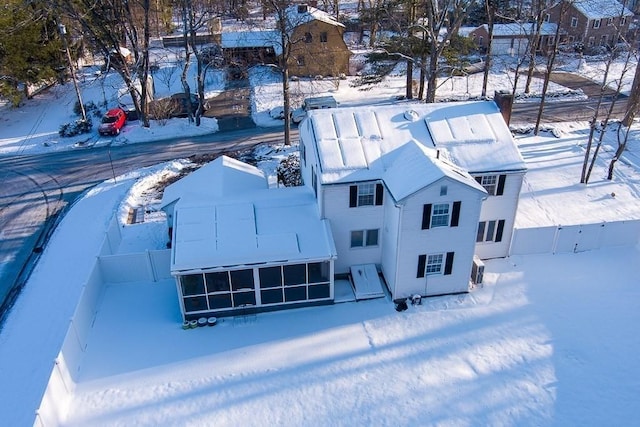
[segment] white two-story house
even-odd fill
[[[317,197],[321,217],[330,221],[338,256],[335,262],[335,274],[349,274],[353,265],[376,264],[395,300],[417,294],[425,296],[467,291],[474,254],[483,259],[507,256],[521,186],[526,167],[501,113],[493,102],[482,101],[469,103],[405,105],[314,110],[300,126],[301,167],[304,182],[312,187]]]
[[[507,256],[525,165],[497,106],[491,101],[445,104],[420,104],[313,110],[300,125],[300,161],[304,186],[292,188],[269,188],[265,175],[256,168],[224,156],[166,188],[162,204],[168,218],[172,242],[171,271],[175,277],[184,320],[210,315],[231,314],[240,310],[263,310],[318,303],[332,303],[335,293],[335,278],[350,278],[355,287],[374,281],[380,283],[379,274],[393,299],[468,292],[474,256],[485,258]]]

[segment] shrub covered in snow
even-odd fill
[[[86,120],[79,119],[72,123],[66,123],[60,126],[58,133],[62,137],[71,137],[76,136],[82,134],[91,132],[92,128],[92,122],[89,116]]]
[[[281,161],[277,167],[277,171],[278,181],[282,183],[286,186],[298,186],[302,185],[299,158],[296,154],[291,154]]]

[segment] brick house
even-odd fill
[[[571,44],[576,43],[582,43],[585,47],[608,46],[616,44],[621,36],[626,36],[633,17],[633,13],[616,0],[577,0],[568,2],[567,9],[560,21],[564,2],[560,2],[550,8],[545,21],[560,25],[563,36],[563,42]]]

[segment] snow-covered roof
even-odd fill
[[[440,158],[433,158],[427,147],[414,141],[404,145],[398,149],[399,153],[392,164],[385,172],[383,178],[387,188],[395,200],[399,201],[413,194],[421,189],[446,177],[462,183],[479,191],[485,193],[486,191],[476,180],[465,171]]]
[[[574,0],[572,3],[575,8],[586,17],[591,20],[606,18],[613,18],[621,16],[633,16],[633,13],[619,2],[615,0]]]
[[[334,16],[316,8],[308,5],[290,5],[285,11],[287,19],[287,28],[294,28],[298,26],[315,20],[339,27],[344,27],[344,25],[336,20]]]
[[[518,36],[523,37],[529,36],[535,32],[535,23],[508,23],[506,24],[494,24],[493,33],[493,37],[514,37]],[[557,27],[557,25],[553,23],[543,22],[540,28],[540,35],[555,35]],[[488,32],[488,25],[484,24],[477,28],[483,27]]]
[[[230,267],[250,264],[328,259],[335,256],[336,252],[328,223],[320,218],[314,194],[310,188],[305,186],[258,190],[195,203],[184,203],[180,199],[175,211],[171,269],[172,273]]]
[[[412,141],[425,146],[424,155],[439,156],[460,168],[471,173],[526,170],[526,165],[497,106],[491,100],[459,103],[408,104],[385,106],[344,108],[312,110],[300,127],[301,138],[306,141],[313,141],[319,154],[322,184],[341,183],[382,179],[399,155],[398,148]]]
[[[282,53],[280,32],[276,30],[256,30],[252,31],[223,32],[221,35],[221,46],[223,49],[236,48],[244,48],[269,47],[273,48],[276,55],[280,55]]]
[[[268,182],[263,172],[255,167],[227,156],[220,156],[213,161],[189,174],[164,189],[161,205],[162,208],[180,199],[190,201],[224,197],[225,196],[248,191],[268,188]]]

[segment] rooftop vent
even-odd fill
[[[419,114],[414,110],[406,110],[404,113],[404,118],[407,120],[412,122],[418,120],[419,118]]]
[[[299,14],[307,13],[308,10],[308,6],[305,4],[300,4],[299,6],[298,4],[297,10]]]

